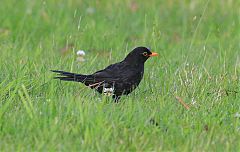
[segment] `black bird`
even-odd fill
[[[79,74],[61,71],[56,70],[52,70],[52,72],[58,73],[59,75],[53,78],[68,81],[74,81],[83,83],[87,86],[98,91],[99,93],[109,95],[107,96],[112,96],[115,101],[119,100],[121,95],[126,95],[132,92],[139,84],[142,79],[144,72],[144,64],[146,60],[150,57],[159,55],[157,53],[151,52],[149,48],[143,47],[137,47],[130,52],[123,61],[113,64],[110,65],[104,69],[96,72],[92,74],[88,75]]]

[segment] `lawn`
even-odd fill
[[[240,7],[240,0],[185,0],[181,1],[173,0],[150,0],[146,1],[122,0],[111,1],[103,0],[92,1],[64,0],[1,0],[0,9],[0,128],[0,151],[239,151],[240,147]],[[137,89],[131,95],[122,97],[119,103],[115,103],[109,98],[99,94],[79,83],[67,82],[62,82],[53,79],[54,75],[50,70],[62,70],[85,74],[92,73],[103,68],[112,63],[120,61],[136,46],[146,46],[159,53],[159,57],[149,59],[145,64],[144,78]],[[86,53],[84,62],[78,62],[76,52],[83,49]],[[184,102],[189,108],[185,107],[180,101]]]

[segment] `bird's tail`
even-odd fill
[[[65,81],[72,81],[81,82],[87,85],[88,85],[88,81],[92,80],[92,76],[90,75],[85,75],[73,73],[62,71],[54,70],[50,70],[53,72],[58,73],[58,76],[54,77],[54,79],[59,79]]]

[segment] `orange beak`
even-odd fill
[[[158,53],[154,52],[153,51],[151,55],[149,55],[150,57],[154,56],[158,56]]]

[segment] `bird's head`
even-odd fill
[[[158,56],[158,53],[152,52],[151,51],[149,48],[145,47],[137,47],[135,48],[126,56],[125,61],[127,61],[133,63],[144,63],[149,57]]]

